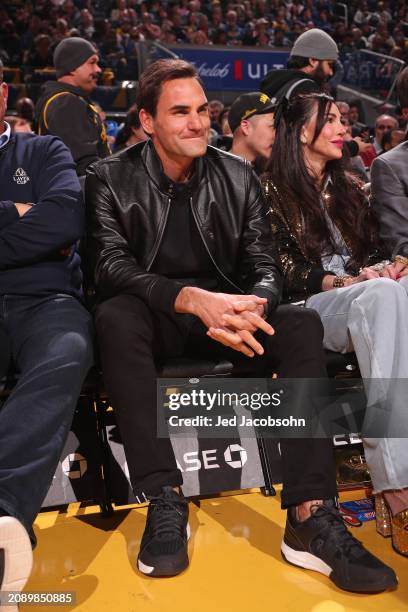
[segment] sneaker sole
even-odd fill
[[[169,577],[174,576],[179,574],[183,571],[188,567],[189,563],[188,559],[178,566],[173,563],[169,563],[167,566],[163,565],[158,572],[154,566],[149,566],[145,564],[138,558],[137,562],[138,570],[142,573],[151,577]],[[191,529],[189,524],[187,524],[187,542],[190,538],[191,534]]]
[[[15,591],[20,592],[24,587],[31,572],[33,560],[31,543],[26,530],[20,522],[13,517],[3,515],[0,519],[0,550],[2,553],[4,564],[2,575],[0,575],[0,591]],[[1,606],[1,612],[18,612],[18,606]]]
[[[332,572],[332,568],[319,558],[305,551],[298,551],[290,547],[282,540],[281,549],[281,553],[284,559],[290,564],[321,573],[329,577]]]
[[[385,584],[381,585],[377,582],[376,584],[345,585],[335,581],[332,577],[332,568],[319,558],[305,551],[298,551],[290,547],[282,540],[281,548],[281,552],[283,559],[292,565],[318,572],[326,576],[339,588],[346,591],[370,594],[378,593],[396,588],[398,584],[398,579],[392,580],[390,579],[385,581]]]

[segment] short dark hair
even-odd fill
[[[408,108],[408,67],[405,67],[399,74],[396,82],[396,86],[399,102],[401,108]]]
[[[309,64],[309,58],[298,56],[292,55],[294,56],[290,56],[287,62],[287,68],[290,69],[300,69],[308,66]]]
[[[0,83],[4,82],[3,81],[3,64],[0,58]]]
[[[158,101],[161,93],[163,84],[172,80],[184,78],[194,78],[203,86],[202,82],[195,67],[190,63],[184,60],[178,59],[161,59],[154,62],[144,70],[139,79],[139,87],[136,102],[138,108],[144,110],[154,117],[156,114]]]

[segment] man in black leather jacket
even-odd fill
[[[175,575],[187,567],[188,505],[180,490],[182,480],[169,439],[157,438],[156,361],[175,356],[239,356],[254,359],[254,369],[263,354],[270,372],[285,378],[322,378],[326,377],[320,320],[313,311],[290,305],[278,307],[281,291],[281,273],[276,263],[271,232],[259,182],[249,164],[232,155],[207,146],[210,123],[207,100],[194,67],[181,60],[158,60],[140,76],[138,105],[142,127],[151,138],[89,168],[86,183],[86,197],[91,231],[90,244],[99,303],[96,318],[104,377],[123,441],[133,490],[139,501],[150,500],[147,522],[138,557],[138,570],[151,576]],[[338,553],[339,546],[350,561],[354,545],[332,501],[336,494],[331,440],[286,440],[281,442],[284,486],[281,504],[289,509],[283,554],[294,563],[304,566],[304,556],[310,557],[311,539],[325,540],[326,562],[315,552],[326,573],[329,562],[341,562],[348,575],[334,581],[344,588],[350,588],[349,581],[361,580],[361,558],[369,578],[363,584],[365,590],[378,589],[378,569],[367,568],[367,553],[362,547],[350,573]]]

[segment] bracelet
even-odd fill
[[[333,281],[333,288],[340,288],[344,287],[344,284],[345,278],[349,278],[345,276],[335,276],[335,277]]]
[[[406,257],[401,255],[397,255],[394,257],[394,261],[397,262],[403,263],[406,266],[408,266],[408,257]]]

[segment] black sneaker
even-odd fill
[[[149,506],[145,530],[142,538],[138,560],[138,569],[143,573],[152,577],[167,576],[175,576],[187,568],[189,563],[187,545],[190,532],[188,521],[188,504],[184,496],[175,492],[171,486],[164,486],[161,495],[151,498]]]
[[[23,525],[16,518],[6,515],[0,515],[0,591],[21,591],[24,587],[31,572],[33,559],[31,542],[27,532]],[[7,610],[14,610],[14,607],[7,607]]]
[[[333,500],[327,500],[321,505],[316,505],[310,518],[302,522],[297,521],[294,507],[288,510],[285,532],[281,547],[282,556],[288,562],[294,565],[319,572],[327,576],[340,588],[348,591],[369,593],[380,592],[397,586],[398,581],[394,571],[365,549],[361,543],[349,533]]]

